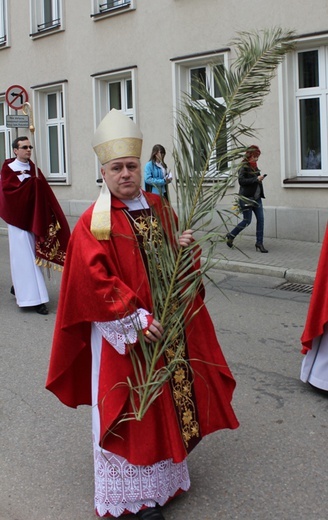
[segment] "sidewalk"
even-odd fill
[[[291,283],[306,284],[313,284],[322,244],[302,241],[267,238],[265,240],[265,246],[269,253],[261,253],[256,251],[254,237],[240,235],[235,241],[235,246],[231,249],[227,247],[225,242],[218,243],[216,251],[216,256],[217,262],[214,267],[224,270],[238,272],[280,277]]]
[[[240,236],[235,241],[235,245],[231,250],[227,247],[225,242],[219,242],[216,249],[216,261],[214,267],[222,270],[279,277],[291,283],[308,284],[313,284],[315,276],[318,260],[322,245],[321,243],[316,243],[293,240],[288,240],[269,238],[265,238],[265,247],[270,251],[266,254],[255,251],[254,237],[250,236]],[[5,261],[9,261],[8,254],[9,256],[8,238],[6,234],[0,234],[0,262],[3,266]],[[207,253],[203,251],[204,256]]]

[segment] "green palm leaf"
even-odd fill
[[[217,205],[235,180],[238,166],[246,148],[243,140],[254,136],[255,131],[244,122],[246,115],[262,105],[264,98],[270,91],[271,82],[280,63],[293,46],[293,33],[279,28],[253,33],[242,33],[233,43],[237,55],[231,69],[216,68],[215,80],[224,102],[220,103],[210,95],[204,86],[200,84],[197,90],[199,99],[195,101],[191,96],[185,95],[184,105],[177,117],[174,156],[176,179],[177,210],[181,229],[194,229],[196,238],[192,247],[173,249],[168,240],[162,240],[155,244],[147,240],[144,245],[147,256],[155,318],[162,322],[165,332],[164,339],[150,348],[140,333],[140,341],[144,360],[140,360],[135,351],[131,350],[131,357],[135,372],[137,385],[133,387],[131,381],[127,382],[133,396],[133,410],[136,419],[141,420],[146,411],[161,392],[164,384],[172,377],[177,366],[189,362],[183,358],[183,342],[176,341],[177,337],[184,338],[184,326],[193,320],[198,311],[190,311],[190,305],[200,288],[202,279],[213,265],[213,254],[220,232],[220,227],[225,226],[229,215],[220,214],[221,225],[209,228]],[[205,244],[208,248],[207,255],[198,271],[191,270],[190,265],[195,259],[195,249],[199,251]],[[174,354],[167,362],[165,368],[158,368],[159,359],[171,352],[174,340],[176,344]],[[173,216],[169,224],[175,228]],[[160,232],[165,237],[164,225]]]

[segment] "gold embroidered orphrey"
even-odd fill
[[[49,225],[46,238],[45,238],[44,242],[36,241],[36,264],[40,266],[46,267],[50,267],[52,263],[54,268],[60,271],[63,269],[60,265],[56,265],[59,261],[63,266],[65,259],[66,253],[61,248],[60,243],[57,237],[57,234],[61,227],[58,221],[56,220]]]
[[[200,431],[195,404],[193,398],[193,380],[191,368],[186,358],[185,338],[182,326],[174,338],[171,344],[165,351],[166,364],[172,366],[173,362],[175,367],[170,380],[173,398],[183,440],[187,450],[191,441],[195,438],[199,437]],[[147,252],[156,255],[156,250],[163,240],[162,230],[158,223],[157,218],[152,215],[143,214],[134,219],[128,211],[124,211],[133,222],[136,231],[142,239],[143,247],[147,257]],[[163,277],[161,270],[160,262],[150,262],[148,266],[150,270],[155,264],[159,278]],[[170,304],[170,313],[173,317],[175,312],[179,304],[178,298]],[[181,362],[176,362],[177,359],[181,359]]]

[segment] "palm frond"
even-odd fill
[[[233,42],[237,57],[229,70],[223,67],[216,68],[215,81],[223,99],[221,103],[209,94],[204,85],[198,87],[198,101],[186,94],[183,108],[177,116],[174,155],[176,178],[175,188],[180,229],[196,229],[196,240],[192,247],[184,249],[180,247],[172,248],[170,241],[165,239],[165,225],[157,218],[161,239],[157,240],[155,246],[153,241],[146,240],[144,246],[148,261],[148,268],[155,316],[163,325],[165,332],[163,340],[150,347],[140,334],[140,341],[143,359],[139,359],[135,351],[130,352],[135,372],[135,386],[129,381],[133,398],[132,406],[135,417],[140,421],[148,408],[161,393],[164,384],[168,382],[178,367],[187,362],[184,357],[185,326],[193,320],[200,309],[192,309],[191,304],[201,288],[202,280],[212,266],[215,246],[221,231],[232,214],[219,213],[219,224],[209,229],[217,205],[223,198],[235,180],[238,166],[246,148],[244,139],[254,136],[255,131],[245,123],[245,116],[262,105],[264,98],[270,91],[270,86],[278,65],[293,46],[293,33],[279,28],[258,32],[241,33]],[[191,268],[205,243],[207,247],[207,257],[196,270]],[[177,233],[174,218],[170,216],[169,226]],[[164,355],[167,361],[166,367],[161,367],[160,361]]]

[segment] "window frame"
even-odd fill
[[[54,10],[51,21],[45,21],[45,0],[30,0],[30,38],[35,39],[53,34],[64,30],[63,5],[62,6],[63,0],[50,0],[52,10]]]
[[[133,120],[138,125],[137,100],[137,66],[132,67],[99,73],[92,74],[93,86],[94,110],[94,129],[96,129],[110,109],[110,103],[109,84],[121,82],[121,95],[123,91],[123,102],[125,99],[124,87],[127,81],[131,80],[132,98],[132,107],[128,107],[124,102],[122,112]],[[96,181],[99,185],[102,183],[102,177],[100,171],[99,164],[96,157],[97,168],[96,166]]]
[[[33,96],[35,111],[34,118],[36,122],[36,136],[35,138],[39,155],[38,159],[39,165],[49,183],[55,185],[71,185],[68,149],[69,150],[68,135],[67,98],[67,81],[63,81],[55,83],[30,87],[33,89]],[[49,128],[55,126],[58,130],[57,140],[58,151],[59,172],[51,173],[51,162],[50,149]],[[57,118],[49,119],[47,115],[48,107],[47,101],[49,94],[56,94],[56,99],[57,113],[61,104],[62,114],[57,114]],[[59,96],[60,102],[58,100]]]
[[[107,2],[104,0],[91,0],[91,17],[94,21],[128,12],[132,11],[136,9],[136,0],[108,0]],[[117,5],[110,6],[107,8],[101,9],[102,4],[103,5],[111,3],[121,2]]]
[[[278,72],[279,88],[280,143],[281,153],[281,184],[284,188],[295,187],[311,187],[315,188],[328,187],[328,78],[328,32],[320,35],[299,37],[296,42],[294,51],[288,54],[280,67]],[[302,100],[307,100],[319,98],[320,116],[321,169],[308,169],[302,168],[302,158],[300,106]],[[299,83],[299,56],[301,52],[318,51],[318,69],[319,85],[315,87],[308,87],[300,88]]]
[[[9,40],[9,9],[8,0],[0,0],[0,50],[4,49],[8,47],[10,43]],[[1,31],[3,31],[3,35],[1,35]],[[2,24],[2,29],[1,27]]]
[[[10,113],[10,109],[6,102],[5,95],[6,94],[1,94],[0,97],[0,104],[3,104],[3,106],[4,124],[2,126],[0,121],[0,134],[4,134],[5,155],[4,160],[9,158],[14,156],[13,155],[11,145],[13,138],[12,129],[7,127],[6,124],[6,116],[11,114]],[[1,160],[2,162],[2,157]]]
[[[215,51],[209,52],[205,54],[201,54],[171,59],[173,69],[172,73],[173,77],[173,109],[176,114],[183,110],[183,103],[185,94],[190,95],[192,87],[191,78],[191,71],[196,69],[205,68],[206,72],[206,79],[211,95],[214,95],[214,78],[213,69],[215,66],[222,65],[228,69],[230,48],[225,48]],[[227,178],[228,174],[219,172],[215,168],[215,172],[211,169],[205,182],[210,184],[223,178]],[[224,100],[220,96],[215,98],[223,102]]]

